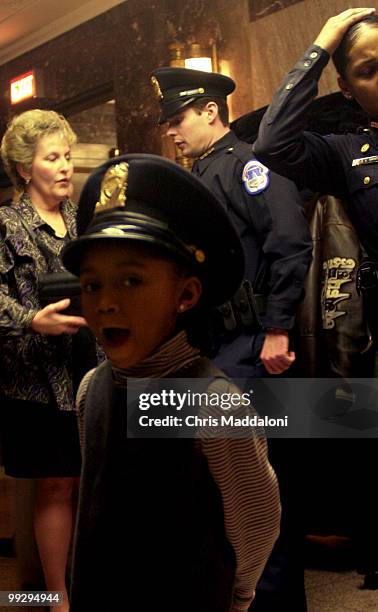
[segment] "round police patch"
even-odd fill
[[[246,163],[243,169],[242,178],[246,192],[250,195],[256,195],[260,193],[265,190],[268,186],[270,181],[269,173],[269,169],[257,160],[253,159]]]

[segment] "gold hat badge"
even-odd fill
[[[163,99],[163,94],[160,87],[159,83],[156,77],[154,76],[151,77],[151,82],[155,92],[156,96],[161,100]]]
[[[121,162],[121,163],[110,166],[105,173],[101,183],[100,197],[95,206],[95,214],[103,211],[126,206],[126,195],[129,167],[129,165],[125,162]]]

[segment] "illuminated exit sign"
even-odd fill
[[[36,74],[34,70],[32,70],[11,80],[10,85],[10,94],[11,104],[16,104],[22,101],[32,97],[36,97],[37,87],[37,83]]]

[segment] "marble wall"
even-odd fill
[[[285,75],[302,55],[307,47],[311,44],[327,19],[348,8],[361,6],[360,0],[332,0],[304,0],[294,3],[283,0],[287,4],[293,5],[251,22],[249,26],[249,43],[252,91],[251,109],[257,109],[270,103],[272,96]],[[323,73],[318,93],[322,96],[339,90],[335,72],[331,61]],[[253,5],[265,4],[265,0],[250,0]],[[378,9],[378,0],[373,0],[369,5]],[[270,0],[266,0],[267,6]]]
[[[108,145],[108,149],[117,147],[116,123],[115,118],[115,105],[113,101],[101,104],[83,111],[70,115],[70,124],[77,135],[79,142],[84,143],[95,144],[100,143]]]
[[[268,15],[276,12],[282,9],[297,3],[303,0],[249,0],[249,9],[250,21],[255,21]]]
[[[97,17],[0,67],[0,135],[4,131],[6,123],[12,112],[7,96],[10,79],[33,67],[42,69],[45,79],[45,98],[33,104],[59,110],[68,116],[111,99],[115,99],[115,110],[117,141],[121,152],[145,152],[164,153],[168,150],[157,124],[159,112],[149,76],[154,67],[170,64],[170,44],[187,47],[195,41],[205,47],[215,46],[221,70],[232,77],[237,83],[236,91],[230,96],[231,120],[268,104],[281,79],[315,37],[325,19],[344,9],[345,0],[225,0],[128,0]],[[337,90],[336,76],[332,68],[326,68],[319,93],[324,94]],[[350,0],[350,6],[359,6],[360,0]],[[17,112],[26,109],[28,105],[17,107]],[[378,0],[373,0],[372,6],[378,6]]]
[[[44,75],[46,99],[36,103],[40,106],[61,110],[66,116],[114,98],[116,110],[116,126],[119,146],[122,151],[160,151],[160,135],[157,125],[157,111],[148,74],[158,64],[167,62],[164,14],[159,10],[146,10],[147,6],[153,9],[153,4],[138,0],[130,0],[0,67],[1,91],[6,91],[10,79],[33,67],[42,68]],[[2,96],[0,104],[0,118],[2,131],[13,110],[6,98]],[[29,106],[25,104],[17,108],[18,113]]]
[[[149,76],[154,67],[170,64],[169,45],[177,43],[188,46],[195,41],[205,47],[215,43],[222,66],[239,84],[231,102],[233,118],[251,109],[251,102],[249,77],[250,73],[248,39],[248,7],[246,1],[233,2],[232,11],[227,0],[128,0],[97,17],[0,67],[0,84],[3,95],[0,100],[0,133],[3,133],[7,121],[12,114],[36,106],[56,109],[67,116],[114,98],[118,146],[122,152],[132,151],[161,153],[163,147],[160,130],[157,125],[159,113]],[[45,98],[11,108],[7,97],[10,79],[26,71],[32,67],[39,68],[44,73]]]

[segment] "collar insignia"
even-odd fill
[[[204,159],[214,151],[214,147],[212,147],[209,149],[203,154],[199,157],[199,160],[203,160]]]

